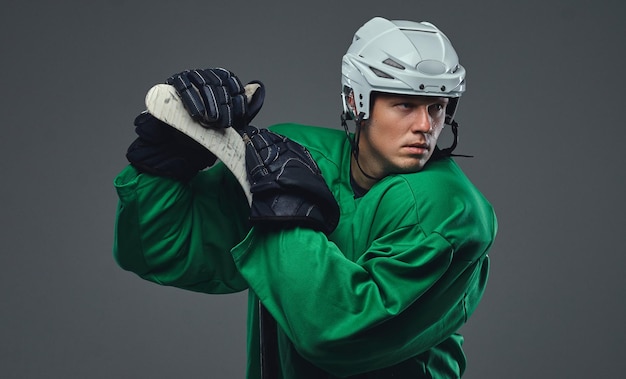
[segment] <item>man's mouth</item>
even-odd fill
[[[429,150],[429,144],[427,143],[412,143],[414,144],[409,144],[405,145],[405,147],[410,148],[422,149]]]

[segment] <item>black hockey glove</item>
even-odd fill
[[[246,145],[246,165],[253,195],[250,218],[254,225],[277,227],[281,228],[297,225],[308,227],[329,234],[336,228],[339,220],[339,208],[323,177],[319,168],[307,149],[292,140],[265,129],[258,129],[253,126],[247,126],[240,131]]]
[[[260,110],[264,102],[265,90],[262,82],[254,81],[243,87],[237,77],[229,71],[221,68],[201,70],[187,70],[172,76],[165,81],[175,88],[191,117],[205,127],[223,128],[233,126],[241,128],[249,123]],[[170,177],[186,182],[195,176],[197,172],[211,165],[216,161],[216,157],[194,140],[144,111],[135,119],[136,131],[139,136],[128,149],[127,158],[139,171]]]
[[[258,112],[262,106],[264,95],[264,88],[261,82],[255,82],[260,88],[254,94],[256,101],[246,101],[246,90],[237,77],[231,72],[222,68],[215,68],[211,69],[203,69],[187,70],[167,78],[166,83],[172,85],[180,96],[185,107],[193,119],[205,127],[220,128],[232,127],[241,128],[248,124]]]
[[[188,136],[156,118],[149,113],[143,112],[134,120],[135,130],[139,137],[129,146],[126,156],[130,163],[140,171],[160,176],[170,177],[186,183],[191,179],[201,170],[215,163],[217,157]]]

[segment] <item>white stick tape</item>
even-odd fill
[[[145,101],[148,112],[157,118],[189,136],[217,156],[235,176],[245,193],[250,205],[252,198],[245,165],[245,145],[240,135],[233,128],[217,129],[205,128],[191,118],[173,87],[166,84],[157,84],[148,91]]]

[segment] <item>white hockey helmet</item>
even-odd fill
[[[391,21],[380,17],[375,17],[366,23],[355,33],[352,43],[342,60],[342,94],[345,118],[353,119],[358,116],[362,119],[369,118],[371,92],[378,92],[413,95],[446,97],[450,98],[446,113],[451,122],[457,107],[458,99],[465,90],[465,69],[460,65],[457,54],[450,41],[437,27],[430,23],[395,20]],[[353,90],[356,107],[356,116],[347,104],[347,95]]]

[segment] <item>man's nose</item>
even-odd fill
[[[420,132],[423,133],[427,133],[432,130],[433,120],[429,112],[428,107],[424,106],[420,106],[415,109],[415,114],[413,120],[412,126],[412,131],[416,133]]]

